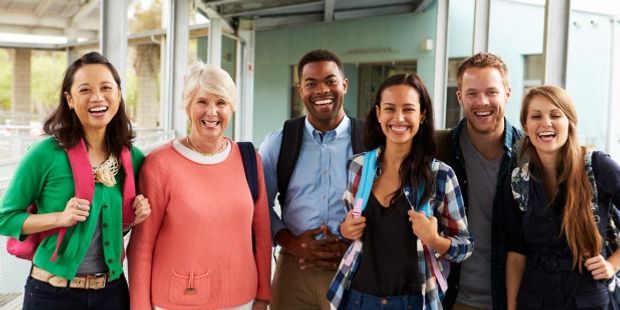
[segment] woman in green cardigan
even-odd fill
[[[122,267],[124,255],[123,232],[142,222],[150,213],[149,201],[141,195],[136,196],[134,175],[136,175],[144,157],[140,150],[131,145],[133,134],[130,122],[126,114],[120,87],[120,77],[111,63],[99,53],[91,52],[72,63],[64,74],[59,105],[44,123],[44,132],[49,136],[31,147],[21,160],[6,191],[0,200],[0,234],[24,240],[28,235],[40,233],[45,237],[37,248],[32,259],[33,265],[25,287],[23,309],[129,309],[129,294]],[[30,214],[26,210],[33,203],[38,209],[37,214]]]

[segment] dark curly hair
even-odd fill
[[[339,69],[343,77],[345,77],[345,73],[343,64],[341,60],[337,55],[330,51],[323,49],[316,49],[306,53],[299,61],[297,65],[297,72],[298,78],[301,82],[301,77],[304,66],[309,63],[319,62],[323,61],[334,62]]]
[[[110,71],[118,87],[120,93],[121,87],[121,81],[118,73],[113,65],[109,62],[107,58],[96,52],[90,52],[75,61],[69,66],[65,72],[60,92],[60,97],[59,104],[51,114],[44,122],[43,129],[45,133],[55,138],[61,147],[67,149],[77,145],[84,136],[84,131],[82,125],[75,112],[70,109],[65,93],[70,93],[74,81],[74,77],[76,73],[82,66],[92,64],[101,64],[106,66]],[[119,108],[116,114],[107,126],[106,130],[105,143],[109,152],[119,157],[123,146],[130,147],[134,137],[131,123],[125,111],[125,104],[121,95]],[[85,141],[87,145],[89,141]]]
[[[419,184],[424,184],[424,192],[420,201],[424,201],[429,198],[432,189],[434,185],[434,180],[432,176],[431,163],[436,153],[436,148],[433,111],[431,99],[426,87],[421,79],[415,74],[400,74],[387,78],[380,87],[377,93],[373,108],[370,109],[367,116],[365,125],[364,144],[370,150],[379,147],[384,150],[386,143],[386,137],[383,132],[377,117],[376,109],[380,107],[381,99],[383,93],[387,88],[400,85],[405,85],[413,88],[418,92],[420,100],[420,112],[424,114],[424,122],[420,124],[419,128],[413,139],[409,153],[400,166],[399,174],[401,183],[398,189],[392,194],[390,204],[396,202],[403,194],[403,189],[406,184],[410,184],[413,191],[416,191]],[[383,152],[379,158],[379,164],[383,159]]]

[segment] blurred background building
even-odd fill
[[[186,119],[181,100],[182,78],[189,64],[197,59],[219,65],[229,72],[238,84],[240,103],[227,135],[237,140],[253,141],[257,147],[268,132],[279,128],[286,119],[304,114],[304,109],[296,90],[296,63],[305,52],[317,48],[329,49],[342,57],[350,84],[344,107],[350,115],[365,117],[380,83],[392,74],[414,72],[424,78],[433,98],[437,128],[451,128],[463,116],[456,97],[456,69],[463,59],[479,51],[489,51],[502,57],[508,65],[512,95],[505,115],[514,124],[518,124],[518,113],[522,97],[528,88],[543,84],[553,84],[565,87],[576,103],[579,116],[579,133],[581,142],[610,153],[617,161],[620,156],[620,60],[620,2],[611,0],[219,0],[0,0],[0,194],[6,186],[15,166],[28,145],[41,138],[41,122],[57,104],[62,75],[68,64],[86,52],[96,50],[108,57],[120,72],[128,112],[137,131],[137,144],[147,152],[168,140],[186,134]],[[29,264],[0,251],[0,307],[20,308],[21,296]],[[4,249],[5,238],[0,236],[0,247]]]

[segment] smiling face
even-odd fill
[[[86,133],[104,130],[118,111],[121,98],[121,94],[118,86],[110,70],[104,64],[87,64],[79,68],[75,73],[73,77],[73,83],[70,89],[70,93],[66,92],[64,94],[70,109],[74,109],[76,114]]]
[[[477,67],[467,68],[463,75],[461,85],[457,91],[457,95],[459,102],[463,108],[468,126],[474,133],[485,134],[489,134],[494,133],[499,134],[503,133],[504,125],[504,112],[505,106],[510,96],[510,88],[504,84],[501,74],[496,68],[490,67],[479,68]]]
[[[381,100],[379,106],[375,106],[377,118],[386,137],[386,146],[390,144],[397,145],[402,145],[409,149],[411,143],[418,131],[421,123],[424,119],[424,114],[421,110],[419,93],[412,87],[408,85],[396,85],[384,89],[381,95]]]
[[[232,105],[220,97],[208,92],[201,87],[198,87],[187,109],[187,112],[191,122],[191,132],[192,140],[198,142],[215,143],[223,134],[229,122],[233,112]]]
[[[307,113],[308,120],[317,129],[321,131],[326,131],[334,129],[340,122],[344,116],[344,107],[343,109],[344,96],[348,88],[348,80],[344,78],[343,74],[335,63],[331,61],[308,62],[302,69],[300,83],[298,87],[299,94],[304,103]]]
[[[569,120],[564,112],[550,100],[541,96],[534,96],[530,101],[527,108],[527,115],[525,121],[525,132],[538,154],[547,154],[556,155],[566,143],[568,139],[569,129]]]

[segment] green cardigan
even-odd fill
[[[64,210],[67,203],[75,194],[72,172],[66,152],[60,148],[53,138],[49,137],[33,145],[22,158],[6,191],[0,200],[0,234],[23,239],[27,236],[21,234],[23,224],[29,214],[24,212],[28,206],[36,201],[39,213],[60,212]],[[122,262],[123,250],[122,211],[122,186],[125,172],[121,168],[116,176],[117,184],[113,187],[108,187],[96,182],[89,216],[86,221],[69,228],[60,247],[56,262],[49,261],[56,247],[57,233],[43,240],[38,248],[33,259],[35,265],[56,275],[72,279],[76,276],[78,268],[85,256],[91,242],[99,216],[101,216],[101,223],[104,257],[108,267],[110,281],[119,278],[123,272]],[[139,149],[132,147],[131,153],[135,177],[145,157]]]

